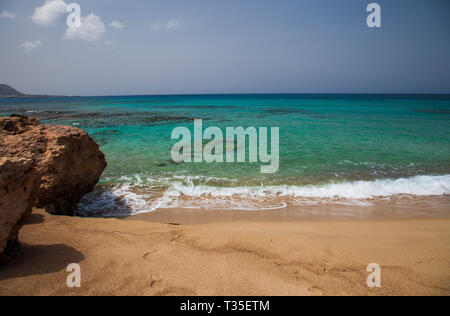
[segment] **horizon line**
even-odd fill
[[[361,95],[361,96],[366,95],[383,96],[381,95],[402,96],[450,96],[450,92],[444,93],[430,93],[416,92],[412,93],[404,92],[378,92],[374,93],[366,92],[351,93],[339,92],[322,92],[318,93],[308,92],[303,92],[283,93],[277,92],[257,93],[247,92],[245,93],[172,93],[174,94],[166,93],[144,94],[121,94],[113,95],[115,94],[107,95],[70,95],[36,94],[25,94],[21,97],[22,96],[11,96],[10,99],[16,98],[39,97],[77,97],[81,98],[96,97],[129,97],[136,96],[134,97],[157,96],[203,96],[212,95],[210,96],[219,95],[229,96],[236,95],[307,95],[318,95],[329,96],[334,95],[339,96],[352,95],[356,96]]]

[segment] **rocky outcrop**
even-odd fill
[[[19,251],[18,232],[22,225],[23,219],[30,213],[36,198],[40,180],[39,174],[33,168],[34,163],[32,159],[14,157],[10,158],[0,157],[0,265],[3,265],[13,258]]]
[[[57,215],[74,215],[78,203],[83,196],[91,191],[99,180],[106,166],[105,156],[94,141],[85,131],[69,126],[54,126],[41,124],[36,120],[21,116],[14,116],[0,119],[0,252],[9,257],[17,250],[17,233],[20,228],[20,222],[31,210],[33,204],[39,207],[44,208],[50,213]]]
[[[41,181],[36,206],[44,208],[50,213],[57,215],[74,215],[77,205],[83,196],[92,191],[94,187],[98,182],[107,164],[104,155],[91,137],[85,132],[77,128],[62,126],[49,126],[44,131],[48,149],[37,166],[37,168],[41,175]]]

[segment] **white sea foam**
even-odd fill
[[[194,208],[217,209],[250,210],[270,210],[283,208],[288,206],[287,201],[295,205],[313,205],[324,201],[343,205],[366,206],[373,205],[366,200],[374,198],[386,198],[399,195],[422,196],[433,196],[450,195],[450,175],[434,176],[425,176],[397,179],[382,179],[371,181],[360,181],[304,186],[276,186],[220,187],[204,185],[196,185],[191,181],[180,182],[176,179],[163,181],[169,187],[157,195],[152,191],[153,187],[144,183],[151,183],[151,180],[144,181],[142,177],[128,178],[121,178],[124,183],[98,195],[89,197],[81,204],[82,214],[98,216],[111,216],[130,215],[149,212],[162,208]],[[104,210],[113,210],[105,215]]]
[[[185,185],[175,182],[170,190],[171,195],[177,196],[181,194],[194,197],[205,196],[217,197],[226,196],[258,196],[262,197],[275,196],[286,196],[312,198],[333,198],[356,199],[367,199],[375,197],[385,197],[395,195],[412,195],[425,196],[446,195],[450,194],[450,175],[442,176],[418,176],[410,178],[395,179],[387,179],[371,181],[362,181],[326,184],[322,185],[300,186],[272,186],[250,187],[220,187]]]

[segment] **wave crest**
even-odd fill
[[[173,179],[166,181],[167,187],[157,190],[151,185],[143,185],[141,179],[132,185],[128,182],[117,185],[104,191],[92,193],[83,199],[79,206],[80,214],[84,216],[112,216],[131,215],[154,211],[161,208],[184,208],[234,210],[264,210],[284,208],[290,205],[308,205],[322,203],[331,203],[362,206],[370,206],[371,204],[365,200],[403,195],[416,196],[435,196],[450,195],[450,175],[433,176],[429,175],[408,178],[394,179],[382,179],[371,181],[359,181],[303,186],[271,186],[221,187],[202,185],[195,185],[191,182],[186,184]]]

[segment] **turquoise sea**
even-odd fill
[[[275,209],[319,203],[350,202],[364,205],[378,198],[442,196],[450,196],[450,95],[269,95],[199,95],[37,98],[0,100],[0,115],[20,114],[39,118],[43,123],[71,125],[84,129],[99,143],[108,160],[108,167],[95,191],[87,196],[79,206],[79,214],[85,216],[105,216],[134,214],[172,207],[216,209],[239,209],[246,210]],[[202,119],[204,127],[217,126],[225,131],[225,127],[280,127],[280,168],[277,174],[260,174],[260,163],[209,164],[205,163],[172,163],[170,150],[177,141],[171,139],[172,130],[182,125],[193,130],[193,119]]]

